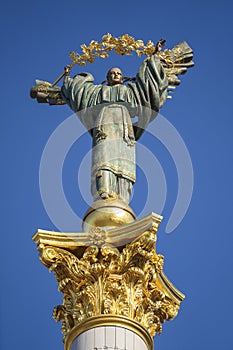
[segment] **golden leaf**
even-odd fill
[[[128,35],[129,34],[124,34],[123,36],[122,34],[121,40],[126,43],[130,44],[134,43],[134,38],[133,37]]]
[[[89,51],[87,46],[84,44],[82,46],[81,44],[82,51],[83,53],[87,53]]]
[[[140,50],[136,50],[136,52],[139,58],[140,57],[142,57],[140,56],[144,53]]]
[[[109,42],[112,37],[112,35],[108,33],[109,34],[107,34],[102,37],[102,41],[105,42]]]
[[[96,59],[92,56],[88,56],[90,57],[86,60],[90,63],[93,63],[95,60]]]
[[[139,40],[135,41],[135,46],[139,48],[140,47],[144,47],[144,44],[142,40]]]
[[[99,57],[103,58],[107,58],[109,55],[105,52],[103,52],[99,54]]]
[[[72,53],[71,51],[69,56],[71,60],[74,60],[76,58],[76,54],[73,50]]]
[[[150,40],[149,40],[146,45],[146,47],[153,47],[154,49],[154,45],[152,41]]]

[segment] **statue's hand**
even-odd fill
[[[64,67],[64,71],[65,75],[69,75],[71,70],[71,66],[69,65],[68,65]]]
[[[161,51],[163,48],[166,42],[166,40],[164,39],[160,39],[156,45],[155,50],[154,54],[155,52],[155,54]]]

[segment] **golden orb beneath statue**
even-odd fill
[[[130,206],[123,201],[119,199],[108,199],[106,200],[100,199],[95,201],[85,214],[83,220],[83,224],[82,224],[84,232],[89,232],[90,229],[94,227],[100,227],[104,228],[109,229],[122,226],[132,222],[136,220],[136,216]]]

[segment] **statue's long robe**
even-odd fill
[[[72,78],[68,76],[65,77],[61,92],[63,98],[73,111],[78,113],[79,118],[93,137],[92,168],[92,192],[95,197],[95,192],[100,194],[106,191],[111,191],[110,195],[119,194],[115,183],[106,185],[106,180],[98,183],[98,178],[101,177],[104,170],[108,171],[117,177],[122,178],[134,183],[136,178],[135,146],[135,142],[141,135],[148,123],[153,120],[166,100],[168,81],[159,59],[155,54],[142,62],[135,80],[130,82],[126,85],[106,86],[93,84],[94,79],[92,75],[88,73],[81,73]],[[137,123],[132,124],[131,119],[136,116],[138,117]],[[112,181],[110,176],[108,181]]]

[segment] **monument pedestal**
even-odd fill
[[[172,320],[177,314],[184,295],[176,289],[163,273],[163,256],[156,253],[156,236],[162,217],[153,213],[144,218],[113,229],[108,229],[101,227],[94,227],[87,232],[79,233],[64,233],[39,230],[32,239],[37,243],[41,261],[50,271],[54,271],[58,284],[58,290],[63,293],[63,304],[55,307],[53,314],[54,320],[62,322],[62,331],[64,335],[65,350],[87,350],[103,348],[129,350],[153,350],[153,338],[156,333],[160,334],[162,330],[162,323],[168,320]],[[123,347],[118,346],[120,341]]]

